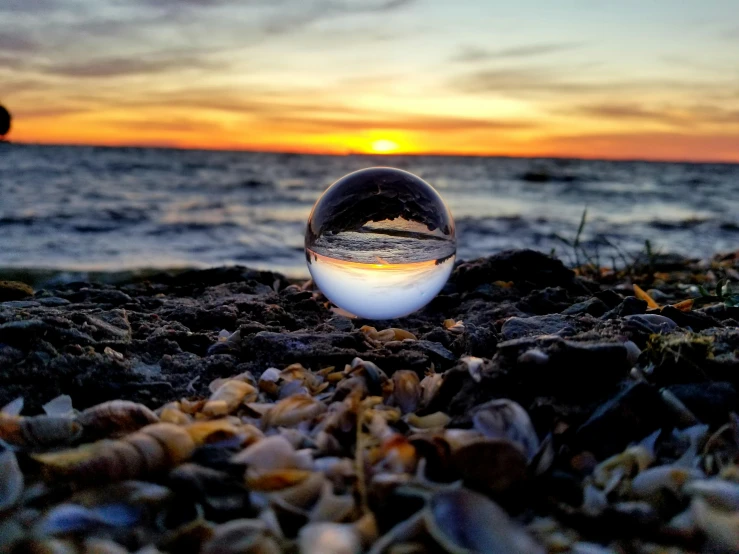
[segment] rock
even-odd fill
[[[501,329],[501,334],[505,340],[509,340],[527,337],[558,334],[563,336],[575,334],[576,330],[572,323],[574,318],[557,314],[550,314],[550,315],[527,317],[528,318],[513,317],[505,321]]]
[[[661,315],[672,320],[678,327],[689,328],[696,332],[715,327],[723,327],[724,325],[718,320],[705,313],[699,311],[683,312],[671,306],[666,306],[661,311]]]
[[[2,302],[2,305],[0,307],[4,308],[19,309],[26,309],[33,308],[41,306],[39,302],[31,300],[17,300],[11,301]]]
[[[713,426],[718,426],[728,421],[729,415],[732,411],[736,411],[739,398],[735,387],[729,382],[708,382],[706,383],[694,383],[674,385],[667,388],[699,419]]]
[[[605,320],[622,318],[631,315],[646,313],[647,305],[646,301],[638,299],[634,297],[626,297],[623,302],[606,313],[601,318]]]
[[[529,291],[544,287],[562,287],[567,290],[582,291],[586,290],[585,286],[577,280],[573,271],[565,267],[562,262],[543,253],[531,250],[511,250],[502,252],[487,258],[483,258],[460,264],[453,272],[451,279],[457,286],[458,290],[471,290],[482,284],[498,281],[506,282],[511,281],[521,290]]]
[[[326,324],[338,331],[345,332],[351,332],[355,329],[352,321],[350,318],[342,316],[334,316],[326,321]]]
[[[24,283],[15,281],[0,281],[0,302],[22,300],[33,296],[34,292],[31,286]]]
[[[581,449],[591,451],[600,459],[619,453],[632,442],[638,441],[665,425],[669,424],[670,416],[664,408],[658,389],[644,382],[635,382],[596,409],[589,419],[576,430],[576,442]]]
[[[624,317],[628,324],[632,324],[633,326],[647,330],[650,334],[657,334],[669,332],[675,330],[678,326],[675,321],[670,318],[663,315],[653,314],[637,314]]]
[[[588,314],[595,317],[603,316],[609,309],[608,305],[599,298],[594,296],[583,302],[577,303],[572,305],[561,312],[564,315],[573,315]]]
[[[571,300],[566,290],[561,287],[547,287],[545,289],[534,291],[521,300],[517,305],[523,312],[540,315],[559,313],[568,308],[571,304]]]

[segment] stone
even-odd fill
[[[581,449],[590,451],[597,456],[599,460],[623,451],[632,442],[639,441],[656,430],[669,424],[670,416],[665,408],[658,389],[641,381],[629,385],[615,396],[598,407],[587,420],[577,429],[575,439]]]
[[[24,283],[15,281],[0,281],[0,302],[22,300],[33,296],[34,292],[32,287]]]

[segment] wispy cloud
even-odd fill
[[[579,48],[585,45],[580,42],[563,42],[561,43],[549,43],[531,44],[501,49],[491,49],[474,46],[464,46],[450,59],[455,62],[467,63],[506,59],[527,58],[535,57]]]
[[[572,115],[584,116],[598,120],[606,120],[621,121],[625,120],[652,123],[686,129],[704,125],[720,125],[724,127],[739,125],[739,107],[699,104],[689,102],[680,104],[652,105],[613,101],[604,103],[588,104],[574,107],[563,112]]]
[[[152,58],[142,59],[134,57],[122,57],[118,58],[102,58],[64,64],[56,64],[45,68],[45,73],[72,78],[95,78],[150,74],[160,74],[164,72],[176,70],[202,68],[210,67],[210,65],[201,59],[192,59],[185,57],[150,59]]]
[[[30,38],[26,32],[0,31],[0,52],[9,52],[22,53],[36,50],[38,46],[38,43]]]

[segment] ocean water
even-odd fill
[[[234,152],[188,151],[162,149],[0,145],[0,269],[17,268],[86,272],[210,266],[236,264],[281,271],[295,277],[308,276],[303,245],[306,220],[316,199],[330,184],[350,171],[377,165],[393,166],[415,173],[436,188],[450,207],[457,225],[458,259],[471,259],[507,249],[526,247],[555,252],[568,261],[571,251],[561,239],[574,239],[584,208],[588,219],[581,238],[592,252],[596,249],[608,264],[617,251],[638,252],[648,239],[654,250],[704,257],[739,248],[739,165],[426,156],[327,156]]]

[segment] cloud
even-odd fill
[[[458,53],[450,59],[455,62],[468,63],[505,59],[528,58],[579,48],[585,43],[573,42],[564,42],[562,43],[547,43],[523,45],[504,49],[492,50],[474,46],[463,46]]]
[[[603,134],[583,134],[571,136],[552,136],[543,138],[536,147],[542,150],[542,155],[581,157],[585,151],[588,158],[617,159],[646,159],[672,161],[702,161],[739,162],[739,133],[721,135],[690,132],[643,132]]]
[[[0,4],[0,13],[6,12],[11,13],[39,13],[43,10],[49,10],[58,6],[56,0],[3,0]]]
[[[0,52],[13,52],[20,53],[33,51],[37,49],[38,45],[35,41],[29,38],[25,32],[18,32],[4,31],[0,30]]]
[[[330,131],[337,131],[350,132],[376,129],[381,130],[395,130],[415,132],[438,132],[449,133],[459,132],[504,130],[508,131],[535,128],[535,124],[525,121],[510,121],[480,118],[480,119],[446,116],[369,113],[361,116],[334,118],[309,115],[281,116],[267,116],[265,119],[272,123],[285,124],[302,132],[315,133]]]
[[[184,57],[164,58],[141,58],[133,56],[127,57],[94,59],[81,62],[76,62],[64,64],[57,64],[47,67],[45,73],[72,78],[95,78],[150,74],[155,74],[180,69],[206,68],[210,66],[202,60]]]
[[[378,14],[394,11],[413,4],[416,0],[313,0],[289,0],[281,6],[281,10],[272,17],[266,19],[261,26],[261,30],[270,35],[279,35],[294,31],[323,19],[329,19],[344,16]]]
[[[519,94],[530,93],[561,94],[566,93],[581,93],[585,91],[602,90],[608,90],[610,83],[581,81],[568,78],[564,72],[560,73],[550,68],[521,67],[523,68],[509,68],[487,69],[471,72],[456,78],[451,83],[454,88],[462,92],[471,93],[515,93]]]
[[[728,125],[739,124],[739,109],[735,109],[716,106],[690,104],[686,105],[669,105],[654,107],[631,103],[601,103],[581,106],[568,111],[568,113],[574,113],[600,119],[625,120],[636,120],[680,127],[692,127],[702,124],[715,124]]]

